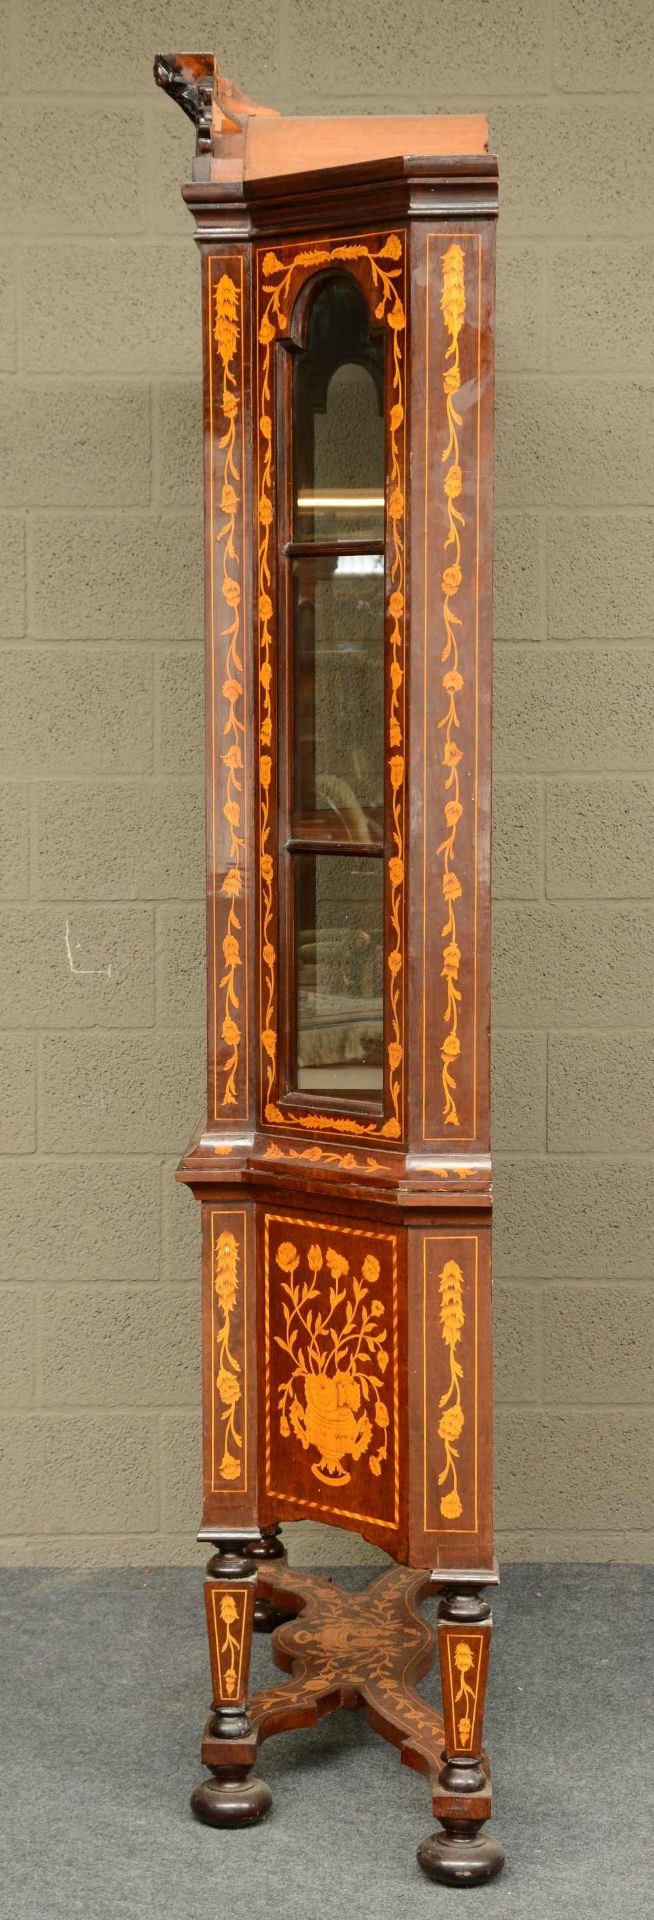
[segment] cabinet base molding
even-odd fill
[[[444,1716],[417,1692],[417,1682],[432,1668],[439,1635],[420,1612],[420,1602],[444,1587],[446,1578],[430,1569],[419,1571],[395,1567],[375,1579],[363,1592],[346,1592],[323,1573],[294,1572],[283,1558],[258,1557],[256,1604],[265,1617],[284,1616],[270,1637],[273,1661],[290,1678],[249,1693],[240,1727],[228,1732],[214,1710],[205,1726],[201,1759],[214,1777],[196,1788],[190,1801],[195,1815],[208,1825],[227,1826],[251,1825],[268,1812],[272,1800],[267,1784],[251,1775],[260,1745],[273,1734],[316,1725],[320,1718],[341,1708],[361,1711],[374,1730],[398,1749],[401,1762],[426,1776],[431,1788],[433,1812],[443,1829],[423,1842],[417,1857],[427,1875],[451,1884],[469,1885],[498,1873],[505,1859],[499,1845],[481,1832],[491,1813],[490,1769],[485,1751],[456,1765],[448,1762]],[[475,1602],[465,1608],[471,1618],[483,1603]]]

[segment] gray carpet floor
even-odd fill
[[[188,1808],[188,1791],[199,1776],[198,1741],[209,1700],[200,1575],[196,1569],[88,1573],[8,1572],[0,1576],[4,1665],[0,1796],[2,1920],[205,1920],[421,1920],[459,1912],[461,1900],[483,1920],[548,1920],[561,1914],[587,1920],[654,1920],[654,1800],[652,1651],[654,1568],[506,1567],[497,1601],[486,1736],[494,1771],[494,1829],[507,1850],[507,1865],[500,1881],[462,1895],[427,1882],[415,1863],[416,1844],[433,1827],[427,1786],[355,1714],[339,1713],[312,1730],[281,1736],[265,1744],[260,1770],[272,1787],[275,1802],[269,1820],[250,1832],[220,1833],[196,1825]],[[270,1671],[270,1644],[261,1636],[255,1643],[253,1679],[259,1685]],[[369,1569],[336,1573],[344,1585],[366,1586]],[[422,1683],[430,1698],[434,1677]]]

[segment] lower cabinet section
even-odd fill
[[[413,1566],[489,1568],[492,1531],[490,1232],[487,1215],[441,1225],[441,1218],[398,1225],[286,1205],[273,1206],[249,1198],[241,1204],[203,1202],[205,1526],[245,1527],[308,1517],[357,1531]]]

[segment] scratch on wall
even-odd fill
[[[69,921],[67,918],[65,928],[65,943],[70,971],[76,977],[101,977],[112,978],[112,966],[110,962],[100,967],[87,967],[77,964],[74,957],[74,950],[79,954],[81,950],[81,942],[77,941],[72,946]]]

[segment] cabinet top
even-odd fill
[[[284,115],[252,101],[221,73],[216,59],[210,53],[157,54],[154,64],[155,79],[196,125],[196,154],[193,166],[193,181],[239,188],[244,197],[305,191],[312,177],[340,176],[354,169],[379,176],[451,172],[453,161],[468,161],[468,168],[494,179],[497,163],[488,153],[488,123],[485,115],[422,115],[302,117]]]

